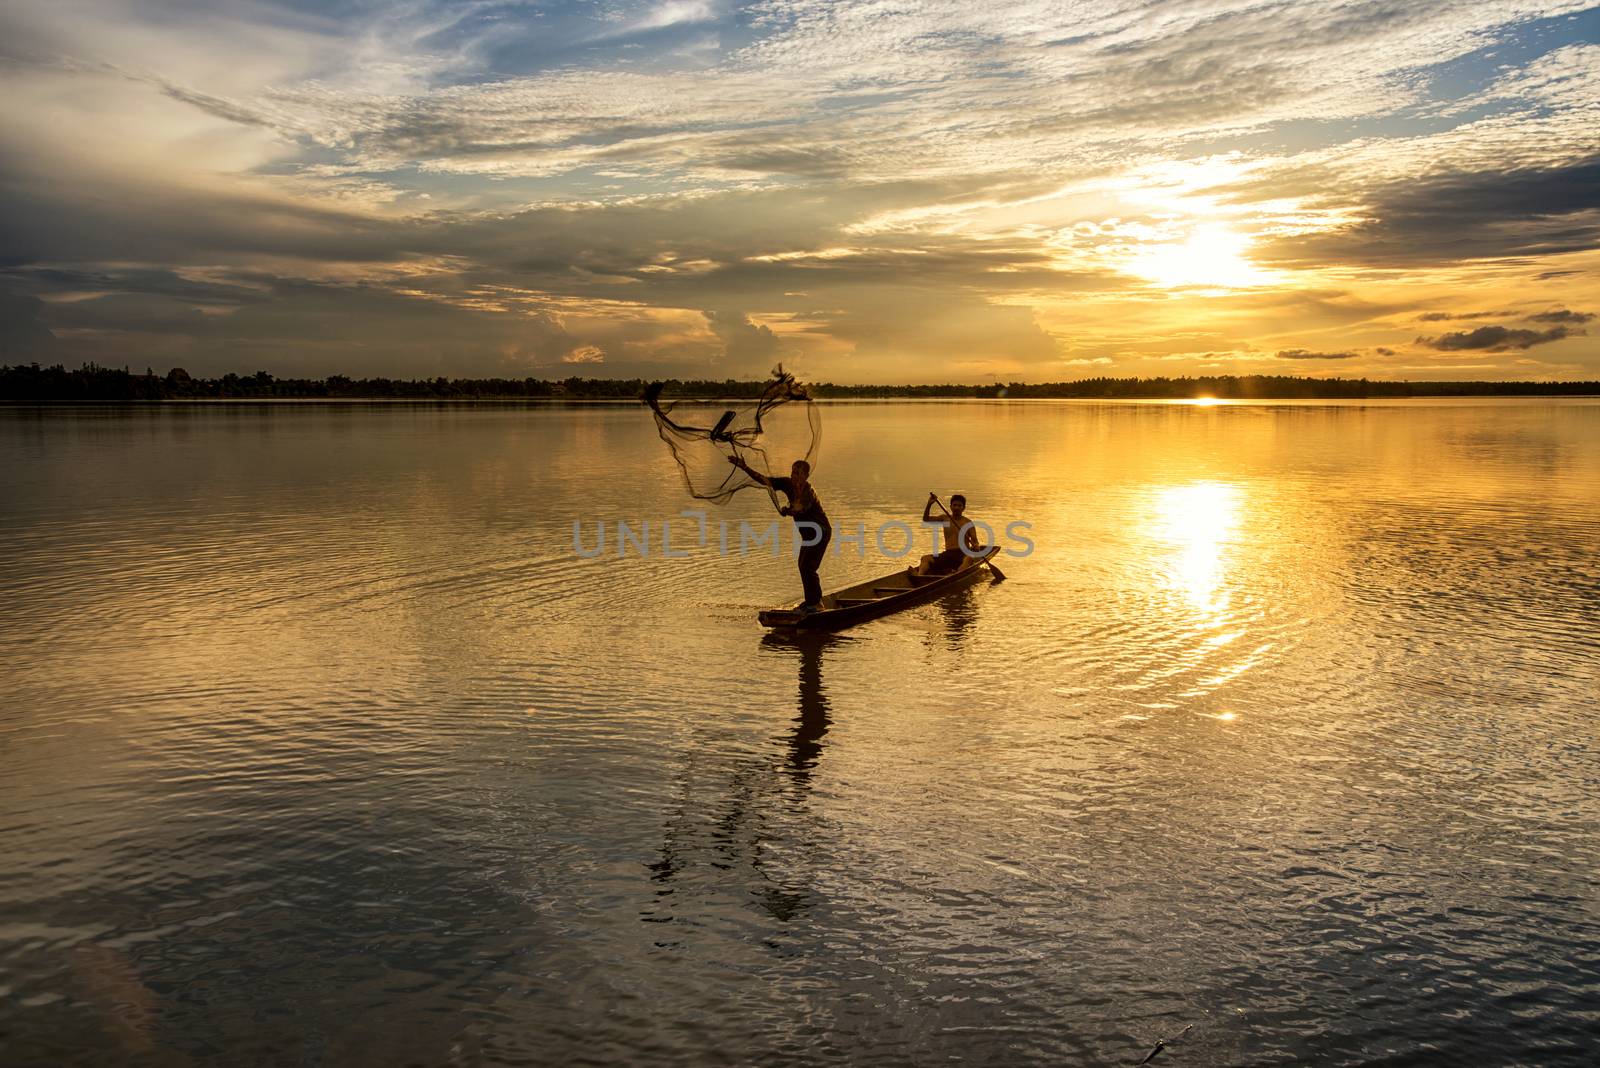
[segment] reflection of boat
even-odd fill
[[[798,612],[798,606],[761,611],[757,618],[765,627],[801,630],[838,630],[889,614],[932,599],[968,584],[988,569],[984,565],[999,552],[999,546],[990,546],[981,556],[964,559],[961,567],[954,572],[938,575],[916,575],[905,569],[825,595],[822,609],[808,614]]]

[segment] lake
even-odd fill
[[[0,857],[0,1037],[7,1065],[763,1064],[768,1063],[1130,1065],[1167,1039],[1156,1065],[1591,1063],[1600,1009],[1600,400],[1273,404],[990,402],[825,404],[817,486],[839,533],[869,532],[823,565],[825,589],[893,569],[870,533],[890,519],[916,521],[929,491],[965,493],[978,519],[1027,522],[1033,553],[999,558],[1008,577],[823,640],[767,638],[755,612],[799,596],[791,558],[718,550],[716,523],[775,518],[759,492],[711,508],[705,546],[669,454],[642,407],[349,404],[0,408]],[[620,520],[655,529],[651,553],[575,553]]]

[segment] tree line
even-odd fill
[[[227,399],[375,399],[440,400],[515,399],[630,400],[640,396],[648,383],[642,379],[434,378],[430,379],[352,378],[339,374],[320,379],[276,377],[265,371],[243,376],[231,373],[215,378],[193,377],[180,367],[161,375],[86,364],[76,370],[35,364],[0,367],[0,401],[151,401]],[[1528,382],[1482,381],[1388,381],[1272,375],[1092,379],[1050,383],[1020,383],[912,385],[845,385],[815,382],[808,387],[817,398],[990,398],[1179,399],[1207,397],[1222,399],[1311,399],[1476,396],[1548,396],[1600,394],[1600,381]],[[677,397],[749,398],[761,395],[764,381],[667,380],[663,394]]]

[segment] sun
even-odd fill
[[[1236,232],[1223,223],[1203,223],[1196,226],[1184,242],[1153,246],[1135,253],[1127,269],[1163,288],[1243,288],[1266,284],[1272,280],[1271,274],[1252,263],[1246,254],[1252,243],[1251,237]]]

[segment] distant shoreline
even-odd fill
[[[444,379],[401,380],[385,378],[354,379],[337,375],[322,379],[281,379],[263,371],[250,376],[230,374],[217,378],[195,378],[179,367],[161,375],[87,365],[75,370],[35,365],[0,366],[0,403],[282,402],[462,402],[578,404],[634,402],[648,383],[642,379]],[[1183,378],[1096,378],[1050,383],[875,385],[807,384],[817,400],[1071,399],[1076,400],[1356,400],[1463,397],[1561,397],[1600,396],[1600,381],[1396,381],[1288,376],[1212,376]],[[669,379],[662,395],[683,400],[751,399],[760,395],[764,381]]]
[[[30,399],[0,398],[0,409],[69,407],[119,409],[266,407],[428,407],[621,408],[634,408],[640,403],[637,399],[593,397],[461,396],[449,397],[339,396],[253,397],[134,399],[36,398]],[[1054,397],[940,396],[894,396],[816,397],[818,405],[1005,403],[1176,404],[1192,407],[1268,404],[1303,405],[1380,403],[1414,401],[1567,400],[1600,399],[1600,387],[1585,392],[1469,393],[1366,396],[1276,396],[1230,397],[1152,396],[1130,397],[1106,396]],[[673,403],[716,406],[738,399],[731,396],[671,395]]]

